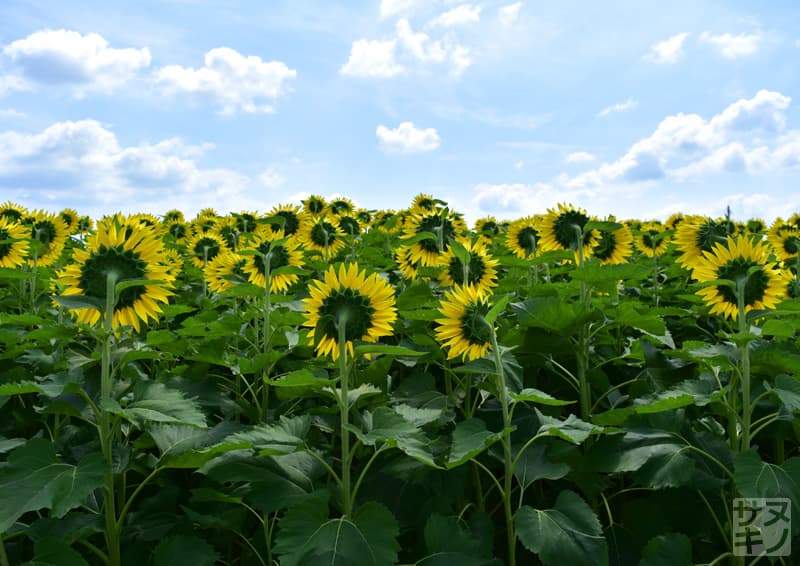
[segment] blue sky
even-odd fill
[[[0,4],[0,200],[56,211],[68,206],[94,216],[117,211],[161,213],[175,207],[190,215],[207,206],[221,211],[268,210],[278,203],[296,202],[310,194],[347,196],[366,209],[405,208],[419,192],[439,197],[472,219],[488,215],[511,219],[569,201],[599,216],[662,218],[676,211],[721,215],[729,205],[737,218],[786,216],[800,209],[800,72],[800,4],[793,1],[559,1],[370,0],[361,2],[184,0],[96,1],[4,0]]]

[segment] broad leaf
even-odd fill
[[[502,432],[492,432],[487,430],[484,421],[476,418],[471,418],[457,423],[452,435],[452,442],[446,465],[448,469],[457,467],[472,459],[502,438]]]
[[[691,543],[690,539],[684,534],[670,533],[671,534],[662,535],[655,537],[649,541],[642,551],[642,558],[638,566],[672,566],[689,565],[693,564],[692,560]]]
[[[751,498],[789,498],[792,506],[792,517],[800,516],[800,457],[789,458],[780,466],[762,461],[758,453],[754,450],[749,450],[739,454],[736,458],[734,468],[734,475],[737,489],[742,497]],[[800,522],[793,521],[793,533],[800,531]]]
[[[365,431],[351,426],[350,430],[359,438],[364,445],[373,446],[380,442],[397,448],[409,456],[429,466],[438,467],[430,450],[430,441],[418,427],[390,408],[384,407],[378,407],[373,412],[365,411],[362,416]]]
[[[169,388],[162,383],[152,382],[143,384],[136,388],[133,401],[124,408],[114,401],[104,404],[103,408],[111,412],[116,413],[141,427],[148,422],[174,423],[199,427],[205,427],[206,423],[204,415],[195,401],[187,399],[181,391]]]
[[[527,487],[539,479],[546,479],[555,480],[563,478],[570,470],[570,466],[564,462],[556,463],[552,462],[547,457],[547,453],[550,447],[543,445],[535,445],[527,448],[518,461],[517,465],[514,470],[514,475],[523,487]]]
[[[220,557],[206,540],[195,536],[179,535],[167,539],[158,544],[155,550],[154,562],[155,566],[171,566],[177,564],[190,564],[194,566],[213,566]]]
[[[37,540],[34,545],[34,556],[32,560],[23,564],[22,566],[88,566],[88,562],[75,550],[68,544],[63,541],[51,538]]]

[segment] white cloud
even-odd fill
[[[568,164],[579,163],[585,163],[590,162],[595,160],[595,156],[589,152],[581,151],[573,152],[566,156],[564,162]]]
[[[277,189],[285,183],[286,179],[278,170],[275,166],[271,166],[264,171],[259,177],[259,180],[264,187],[268,189]]]
[[[523,2],[520,1],[504,6],[498,9],[498,20],[504,25],[511,25],[518,21],[521,9],[523,6]]]
[[[148,48],[111,48],[106,40],[97,33],[82,34],[78,32],[64,29],[56,30],[47,29],[35,32],[23,39],[17,40],[3,47],[3,54],[22,70],[23,78],[32,82],[48,85],[72,85],[78,94],[91,90],[110,92],[132,79],[140,70],[150,66],[151,56]]]
[[[0,119],[17,119],[26,117],[26,114],[11,108],[7,109],[0,109]]]
[[[349,58],[346,64],[341,67],[340,73],[347,76],[356,77],[389,78],[406,73],[405,69],[395,61],[395,40],[389,40],[385,41],[361,39],[353,42]]]
[[[645,59],[653,61],[657,63],[670,64],[676,63],[683,53],[683,46],[684,42],[689,35],[687,31],[672,36],[667,39],[657,43],[652,46],[649,52],[645,55]]]
[[[387,153],[412,153],[430,151],[437,149],[440,145],[440,138],[436,129],[432,128],[420,129],[416,128],[412,122],[402,122],[396,129],[390,129],[382,125],[377,126],[376,133],[381,149]]]
[[[410,12],[414,8],[418,1],[419,0],[381,0],[380,11],[381,18],[388,18],[396,15]]]
[[[427,24],[431,27],[444,27],[448,28],[480,22],[480,17],[481,7],[468,4],[463,4],[454,8],[439,15]]]
[[[279,61],[264,61],[258,56],[245,56],[230,48],[220,47],[208,51],[204,57],[204,66],[198,69],[173,65],[163,67],[155,73],[155,81],[169,93],[187,93],[209,98],[219,104],[223,114],[231,114],[239,111],[249,113],[274,111],[273,102],[288,90],[285,82],[296,77],[296,71]]]
[[[452,75],[459,76],[472,64],[469,51],[465,46],[455,43],[448,38],[441,40],[432,40],[430,36],[423,32],[414,32],[407,19],[403,18],[396,23],[396,32],[399,43],[412,58],[422,63],[444,64],[450,62]]]
[[[747,56],[755,53],[758,49],[763,37],[760,33],[750,34],[741,33],[743,34],[734,35],[727,33],[719,35],[713,35],[708,32],[703,32],[699,39],[704,43],[715,46],[720,52],[722,56],[731,59],[743,56]]]
[[[50,202],[53,208],[72,206],[87,214],[98,215],[119,210],[156,212],[178,207],[186,212],[206,206],[216,206],[227,210],[235,203],[240,206],[249,181],[247,177],[227,169],[201,168],[196,160],[212,147],[208,144],[198,146],[186,144],[178,139],[168,139],[157,143],[123,147],[113,132],[95,120],[57,122],[37,134],[12,131],[0,132],[0,190],[15,201]]]
[[[16,91],[27,91],[32,90],[32,85],[22,77],[18,75],[6,75],[4,76],[0,76],[0,96]]]
[[[599,117],[604,117],[612,113],[621,112],[633,109],[638,105],[638,101],[629,98],[629,99],[622,103],[618,103],[607,107],[601,110],[598,114]]]

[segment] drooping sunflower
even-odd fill
[[[362,208],[355,211],[355,216],[358,220],[361,225],[365,227],[369,227],[372,221],[372,211]]]
[[[343,233],[353,237],[361,234],[362,230],[361,224],[356,216],[351,213],[342,213],[336,217],[336,224]]]
[[[213,230],[220,218],[214,210],[208,208],[200,211],[196,217],[191,223],[192,229],[196,232],[208,232]]]
[[[345,319],[345,346],[347,355],[354,356],[353,341],[376,342],[380,337],[392,335],[392,325],[397,318],[394,289],[376,273],[368,275],[355,263],[347,265],[341,264],[338,269],[332,266],[325,272],[323,280],[313,280],[309,286],[310,297],[303,300],[306,310],[304,326],[309,327],[309,344],[316,344],[317,355],[324,356],[331,355],[334,361],[338,359],[340,354],[339,333],[339,322]]]
[[[434,239],[425,239],[415,242],[411,246],[411,260],[427,267],[440,264],[443,252],[447,251],[450,241],[455,239],[459,235],[466,231],[466,225],[462,219],[451,213],[446,215],[437,213],[427,213],[425,214],[415,214],[408,219],[404,228],[405,237],[410,238],[424,232],[437,234],[441,233],[441,240],[444,248],[439,250],[439,243]]]
[[[243,269],[249,258],[238,255],[230,251],[226,250],[216,256],[213,260],[209,262],[205,271],[204,276],[210,291],[217,293],[221,293],[235,286],[237,278],[243,281],[247,281],[247,275]]]
[[[431,195],[420,193],[414,197],[411,207],[411,212],[424,214],[426,213],[435,212],[438,204],[436,199]]]
[[[469,285],[474,286],[479,293],[490,293],[492,288],[497,286],[497,272],[496,268],[499,262],[491,257],[484,242],[479,239],[474,243],[465,238],[459,238],[457,242],[464,247],[470,257],[466,267],[462,261],[454,252],[452,245],[443,255],[443,269],[439,276],[442,285],[450,287]]]
[[[86,215],[80,217],[77,222],[76,231],[77,234],[86,234],[91,231],[94,227],[94,222],[92,218]]]
[[[283,292],[298,280],[298,274],[275,274],[275,270],[287,266],[302,267],[302,255],[295,240],[291,237],[285,238],[282,231],[275,232],[267,228],[261,228],[247,243],[246,249],[258,253],[243,255],[246,260],[242,268],[243,272],[247,275],[249,282],[263,287],[266,283],[266,261],[269,254],[270,282],[271,291]]]
[[[480,292],[474,286],[457,286],[446,293],[440,304],[439,311],[443,318],[437,320],[436,338],[445,348],[449,348],[447,358],[451,359],[461,356],[464,361],[470,361],[484,357],[491,346],[491,332],[484,317],[488,314],[491,306],[486,295]]]
[[[335,197],[328,204],[328,211],[335,216],[338,216],[344,214],[352,214],[356,209],[355,204],[349,199],[345,197]]]
[[[592,248],[592,256],[599,259],[602,265],[610,265],[627,263],[628,257],[632,254],[633,248],[633,236],[629,227],[623,224],[617,230],[598,230],[599,236],[596,243]]]
[[[152,229],[142,226],[130,231],[125,227],[108,221],[100,225],[97,231],[88,238],[86,248],[74,250],[73,261],[58,273],[59,283],[65,286],[64,295],[83,295],[103,301],[106,299],[108,274],[115,273],[117,281],[151,279],[155,283],[126,288],[120,294],[113,312],[112,327],[131,326],[138,332],[141,327],[140,323],[156,320],[161,312],[161,303],[167,303],[174,280],[162,256],[163,245]],[[72,310],[78,321],[92,325],[96,324],[101,318],[100,310],[92,308]]]
[[[77,232],[77,226],[79,215],[77,211],[71,208],[64,208],[59,214],[59,216],[64,222],[67,226],[69,233],[72,234]]]
[[[312,195],[301,201],[304,211],[305,212],[313,216],[320,215],[325,211],[327,204],[323,197],[315,195]]]
[[[4,217],[0,217],[0,267],[9,268],[14,268],[22,266],[24,264],[29,252],[29,232],[27,228],[17,222],[12,221]]]
[[[8,201],[7,201],[0,205],[0,217],[1,217],[13,222],[19,222],[30,214],[27,209],[21,205]]]
[[[332,257],[341,249],[345,246],[345,240],[344,235],[336,224],[334,219],[329,219],[324,216],[319,217],[306,217],[299,230],[297,236],[300,242],[306,249],[325,254],[327,249],[328,258]]]
[[[268,216],[278,216],[284,218],[284,224],[282,228],[279,224],[270,224],[272,231],[283,230],[284,236],[292,236],[296,235],[300,227],[301,222],[300,213],[300,207],[296,205],[285,204],[275,206],[269,213]]]
[[[191,260],[192,264],[201,269],[205,267],[209,261],[213,260],[219,253],[228,249],[223,239],[218,235],[212,232],[200,232],[188,239],[187,244],[187,251]]]
[[[475,221],[475,232],[483,239],[490,244],[501,232],[501,228],[500,225],[492,215],[487,217],[481,218]]]
[[[517,258],[522,259],[536,255],[540,235],[536,227],[537,220],[533,217],[524,217],[515,221],[510,225],[506,234],[505,244],[507,249],[513,253]]]
[[[768,233],[768,240],[773,247],[775,251],[777,258],[782,261],[794,260],[800,252],[800,229],[792,224],[785,223],[779,217],[773,224]]]
[[[692,276],[700,282],[723,280],[737,282],[746,278],[744,289],[744,299],[745,313],[754,310],[772,309],[787,292],[787,287],[792,278],[788,270],[779,267],[773,262],[769,263],[770,247],[766,242],[755,240],[749,237],[729,237],[723,242],[714,244],[711,250],[703,252],[703,256],[697,261]],[[703,297],[712,314],[720,314],[728,318],[737,319],[739,314],[736,290],[726,285],[711,285],[698,290],[697,294]]]
[[[635,240],[636,248],[648,257],[662,256],[667,250],[670,239],[670,236],[663,225],[658,222],[644,222],[641,226]]]
[[[728,236],[732,235],[731,231],[735,228],[727,221],[720,221],[700,216],[687,216],[678,226],[673,240],[681,254],[677,259],[678,263],[686,268],[692,269],[702,257],[703,252],[710,251],[715,244],[725,242]]]
[[[371,221],[371,227],[383,233],[389,234],[395,231],[399,223],[400,219],[397,213],[391,209],[377,212]]]
[[[129,221],[131,224],[142,225],[152,228],[157,235],[163,233],[163,223],[153,215],[148,213],[138,213],[130,216]]]
[[[583,209],[577,208],[567,204],[558,204],[557,209],[548,209],[547,213],[540,222],[539,227],[541,247],[543,251],[558,250],[573,250],[578,256],[578,250],[582,246],[584,258],[588,258],[597,241],[598,234],[597,230],[584,230],[585,225],[589,222],[590,218]],[[579,240],[579,230],[582,235],[582,241]]]
[[[55,214],[37,210],[24,220],[24,224],[28,227],[32,244],[38,247],[37,251],[32,250],[31,255],[35,254],[35,258],[29,257],[27,262],[31,265],[35,264],[41,267],[48,267],[54,265],[61,255],[70,232],[63,220]]]

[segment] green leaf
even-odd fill
[[[280,556],[281,566],[304,566],[314,564],[324,564],[328,566],[390,566],[395,564],[400,547],[396,540],[400,530],[392,513],[378,503],[370,502],[362,506],[350,517],[330,518],[327,500],[311,499],[289,509],[279,524],[280,528],[274,546],[274,552]]]
[[[397,296],[396,302],[398,310],[415,310],[426,304],[435,304],[436,300],[429,286],[422,282],[415,282],[410,285]]]
[[[189,425],[199,427],[206,427],[205,417],[196,402],[186,398],[181,391],[169,388],[162,383],[153,382],[140,385],[135,389],[134,401],[118,412],[121,416],[142,427],[145,422],[159,422]],[[110,410],[117,412],[112,404]]]
[[[54,538],[44,538],[46,539],[37,540],[34,545],[34,556],[31,561],[25,563],[21,566],[88,566],[88,562],[76,551],[65,542]]]
[[[59,296],[53,296],[52,299],[59,304],[64,307],[71,310],[77,310],[90,308],[99,310],[102,312],[105,308],[105,301],[102,299],[81,295],[63,295]]]
[[[439,467],[434,461],[430,448],[430,441],[419,428],[388,407],[378,407],[373,412],[365,411],[362,415],[365,431],[351,426],[351,430],[365,446],[373,446],[381,442],[397,448],[412,458],[432,467]]]
[[[490,325],[494,325],[497,318],[504,311],[511,299],[511,294],[505,294],[501,296],[492,298],[493,305],[492,306],[484,318]]]
[[[556,480],[565,477],[570,470],[570,466],[564,462],[556,463],[552,462],[546,457],[550,447],[543,445],[534,445],[527,448],[518,461],[517,465],[514,470],[514,475],[523,487],[527,487],[537,480],[543,479]]]
[[[0,396],[7,396],[34,393],[42,393],[45,391],[38,384],[27,381],[20,382],[17,382],[0,384]]]
[[[140,287],[150,285],[162,285],[169,282],[162,280],[153,280],[144,278],[146,279],[130,279],[121,281],[116,284],[115,289],[116,296],[118,297],[124,290],[135,287]]]
[[[770,319],[765,322],[762,328],[762,335],[767,336],[773,336],[785,338],[790,338],[794,336],[795,330],[794,326],[790,323],[786,321],[778,319]]]
[[[437,235],[432,232],[417,232],[414,236],[407,238],[401,239],[401,245],[411,245],[417,242],[425,240],[431,240],[438,241]]]
[[[653,538],[646,544],[642,552],[642,558],[638,566],[691,566],[693,563],[691,549],[691,541],[686,535],[678,533],[670,533],[665,535],[660,535]]]
[[[269,382],[271,386],[279,388],[307,388],[313,390],[320,390],[325,387],[329,387],[336,382],[332,380],[318,377],[308,369],[301,369],[289,373],[283,377],[273,380]]]
[[[789,458],[780,466],[762,461],[758,453],[751,449],[737,455],[734,466],[734,476],[737,489],[742,497],[751,498],[787,498],[791,500],[792,510],[792,517],[800,516],[800,457]],[[800,524],[794,521],[793,532],[800,531]]]
[[[540,390],[533,388],[527,388],[517,393],[510,392],[509,395],[512,400],[516,402],[526,401],[551,406],[562,406],[575,403],[575,401],[566,401],[560,400]]]
[[[461,517],[446,517],[437,513],[430,516],[424,528],[424,537],[429,555],[417,562],[415,566],[501,566],[501,562],[491,557],[491,545],[484,544],[484,540],[489,533],[475,531],[484,525],[467,524]]]
[[[638,263],[615,265],[604,265],[594,262],[588,262],[581,268],[576,268],[571,274],[572,279],[592,284],[598,284],[606,282],[615,282],[619,280],[623,280],[629,282],[643,279],[651,276],[652,272],[652,268]]]
[[[527,549],[537,554],[546,566],[568,564],[578,566],[604,566],[608,564],[608,549],[599,520],[589,506],[576,494],[568,489],[560,492],[553,509],[539,510],[524,505],[516,514],[516,526],[518,538]]]
[[[34,273],[32,272],[16,269],[0,267],[0,279],[30,279],[34,277]]]
[[[589,322],[597,316],[594,312],[585,310],[580,306],[570,302],[562,301],[559,297],[553,296],[546,297],[535,297],[523,303],[512,303],[511,307],[522,327],[540,328],[562,336],[569,336],[581,325]]]
[[[426,354],[428,352],[420,352],[401,346],[388,345],[375,343],[365,343],[355,346],[354,351],[356,355],[373,354],[385,354],[399,356],[421,356]]]
[[[535,409],[541,425],[536,435],[557,437],[574,444],[579,444],[583,442],[594,432],[602,432],[602,428],[590,423],[583,421],[571,413],[564,421],[551,417],[547,416]]]
[[[32,439],[12,452],[4,465],[0,466],[0,534],[6,532],[20,516],[27,512],[45,508],[50,509],[54,517],[63,517],[70,509],[84,504],[90,493],[102,485],[104,470],[103,460],[100,454],[91,454],[83,458],[77,466],[59,462],[56,456],[55,448],[49,441],[42,439]]]
[[[258,425],[251,429],[234,434],[225,439],[224,443],[235,445],[240,448],[250,448],[257,451],[261,455],[287,454],[293,452],[304,443],[311,428],[311,416],[307,414],[291,417],[282,415],[278,423]]]
[[[484,422],[476,418],[471,418],[457,423],[452,435],[452,442],[446,465],[447,469],[455,468],[474,458],[503,437],[501,432],[494,433],[487,430]]]
[[[776,376],[774,388],[765,382],[765,387],[770,390],[785,408],[790,412],[800,411],[800,381],[793,377],[785,374]],[[0,385],[0,390],[3,388]]]
[[[179,535],[164,540],[155,548],[155,566],[173,566],[179,564],[190,564],[194,566],[214,566],[219,558],[212,545],[205,540],[195,536]]]
[[[224,421],[210,429],[206,429],[176,424],[169,424],[159,423],[148,425],[147,431],[153,439],[160,452],[159,466],[170,468],[198,468],[216,456],[227,451],[241,448],[236,443],[225,443],[224,440],[239,430],[240,426]]]

